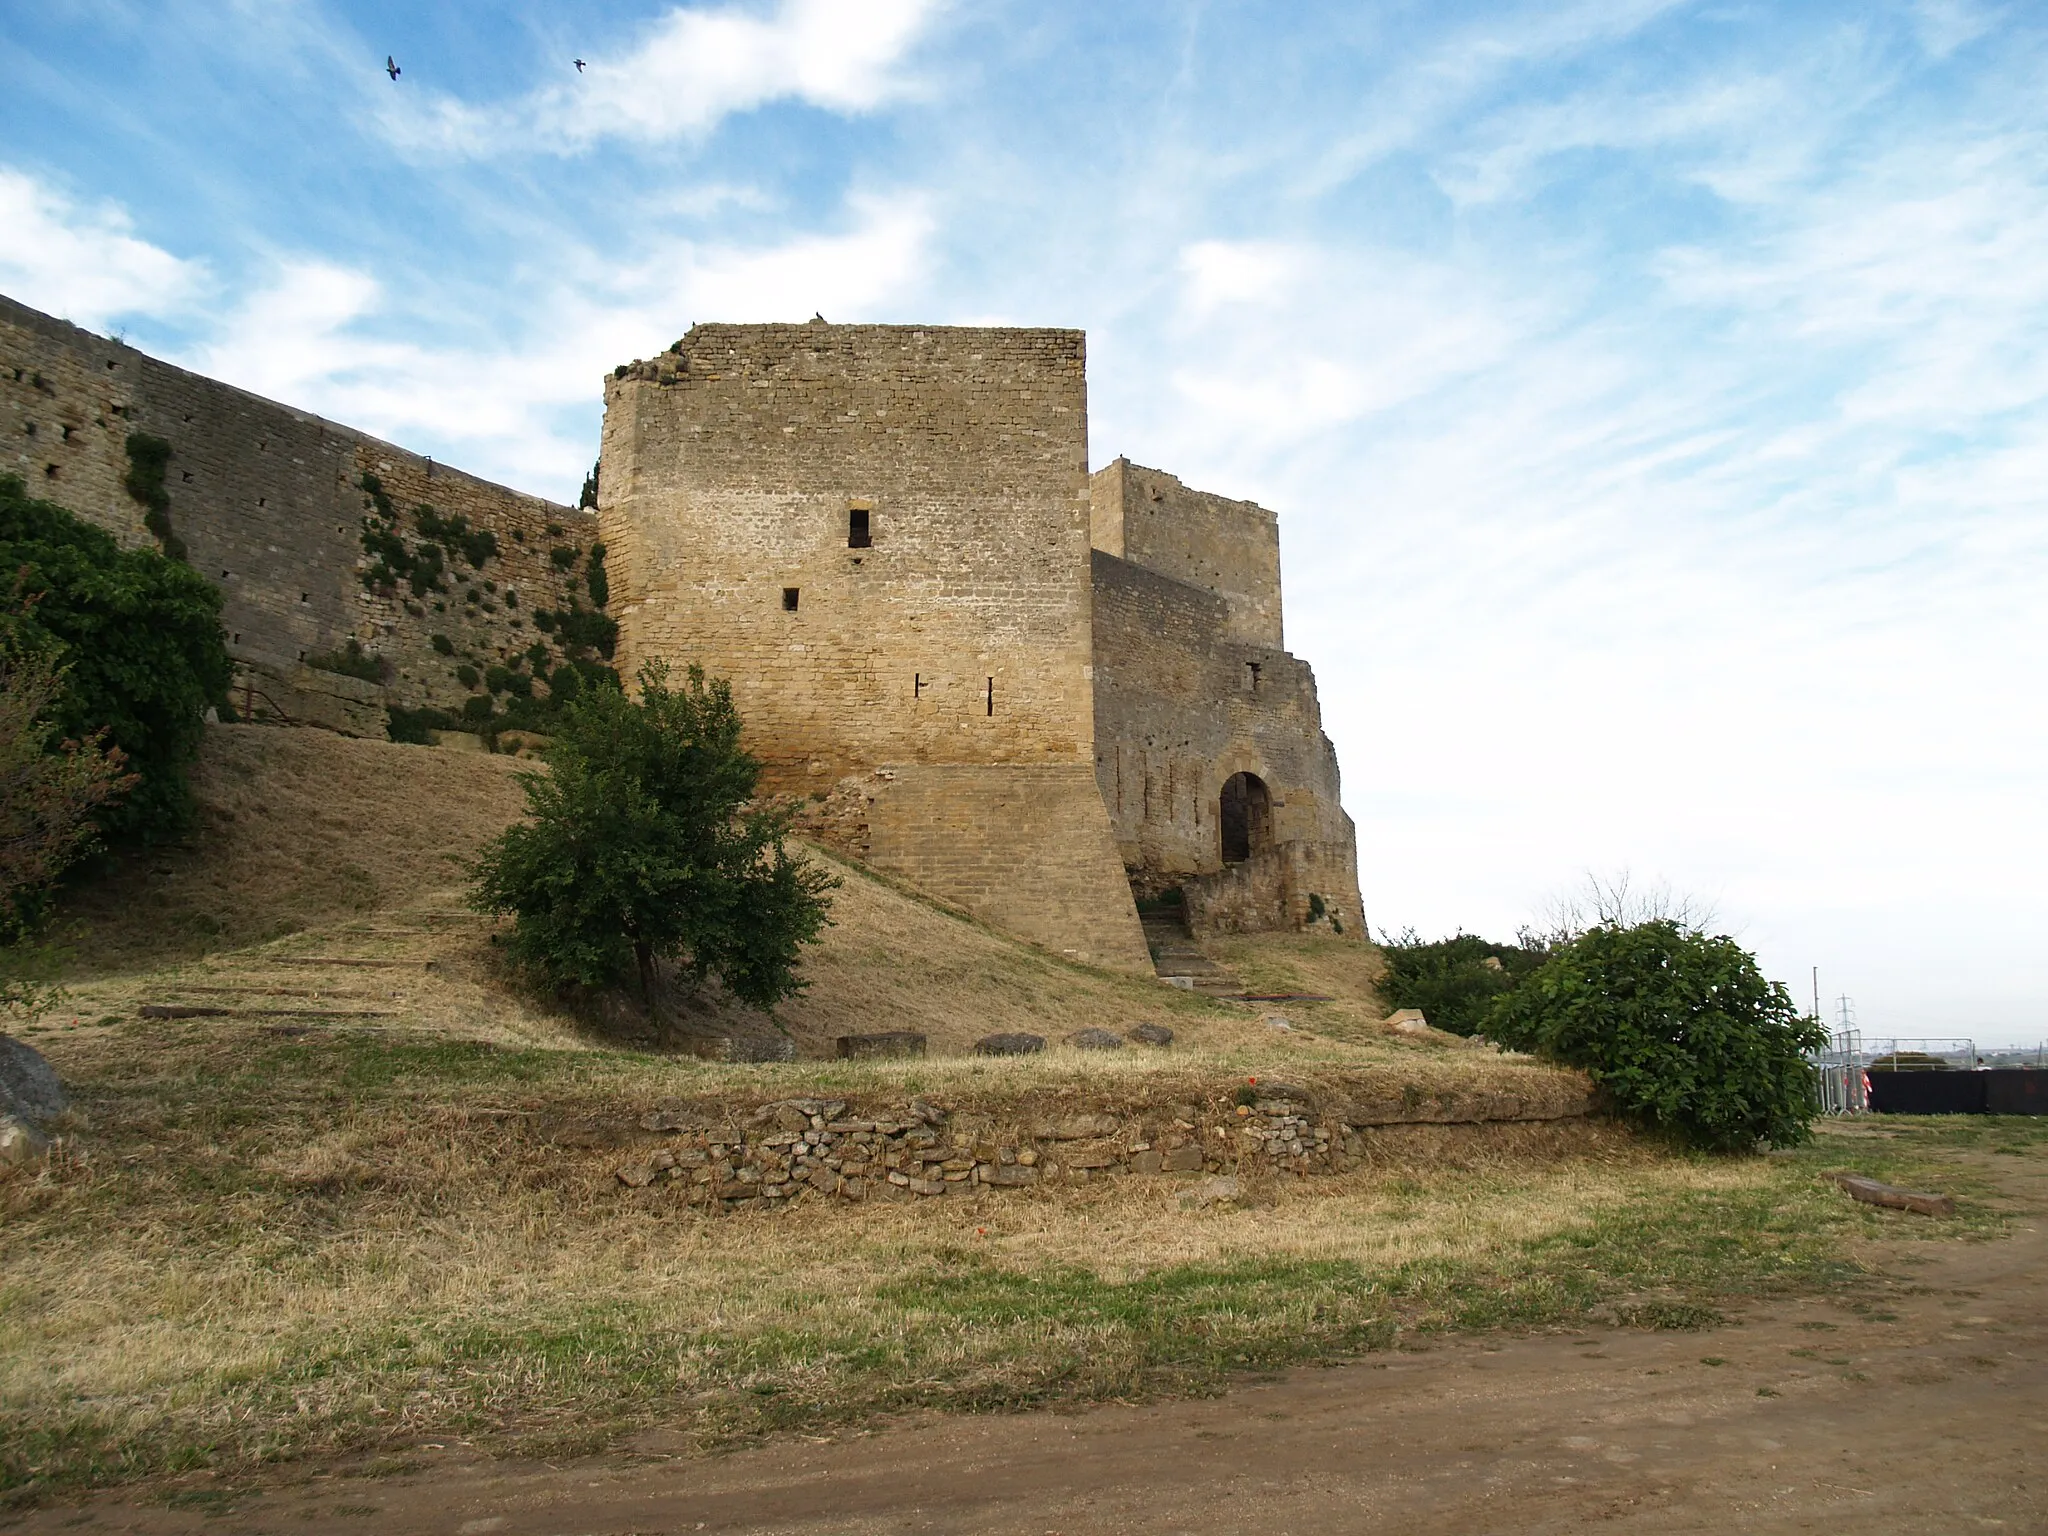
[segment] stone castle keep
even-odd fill
[[[358,433],[212,382],[0,298],[0,387],[15,445],[0,467],[132,545],[153,539],[123,482],[127,434],[144,430],[171,442],[171,521],[193,564],[223,585],[231,645],[253,713],[379,735],[385,706],[462,708],[462,661],[544,667],[548,639],[528,622],[608,595],[622,674],[655,657],[730,680],[768,791],[800,797],[811,834],[1019,936],[1095,965],[1151,971],[1136,902],[1180,894],[1193,933],[1315,925],[1362,937],[1354,839],[1308,666],[1284,651],[1276,517],[1120,459],[1089,476],[1084,336],[1065,330],[826,325],[700,325],[659,357],[619,368],[607,382],[597,515],[492,486]],[[487,555],[428,593],[370,582],[368,475],[402,519],[420,505],[493,538]],[[388,663],[376,684],[313,666],[351,641]]]

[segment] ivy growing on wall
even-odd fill
[[[418,543],[408,542],[391,499],[376,476],[366,471],[357,482],[365,495],[362,546],[374,563],[363,573],[364,585],[374,590],[391,590],[404,580],[416,598],[447,591],[451,563],[459,558],[478,570],[501,550],[492,530],[472,528],[463,513],[444,515],[425,502],[414,507],[413,520],[420,536]]]
[[[169,440],[146,433],[136,432],[128,435],[125,444],[129,467],[123,483],[128,495],[145,509],[144,522],[168,559],[184,561],[187,555],[186,547],[172,527],[170,516],[171,499],[166,484],[168,463],[174,452]]]

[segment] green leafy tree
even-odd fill
[[[804,987],[795,972],[799,953],[828,920],[825,894],[837,881],[786,849],[787,812],[749,808],[760,765],[740,748],[741,723],[727,684],[691,668],[682,687],[672,688],[663,664],[642,667],[637,699],[611,688],[588,688],[566,707],[548,755],[549,771],[521,775],[529,817],[492,841],[475,867],[474,906],[514,918],[511,952],[550,984],[602,988],[636,974],[643,998],[655,1000],[659,960],[673,961],[696,983],[715,976],[737,997],[764,1011]]]
[[[1753,956],[1725,936],[1710,937],[1677,921],[1662,919],[1630,925],[1598,924],[1558,948],[1526,982],[1498,999],[1488,1014],[1485,1034],[1505,1047],[1524,1050],[1585,1071],[1623,1119],[1699,1148],[1729,1152],[1805,1141],[1816,1104],[1808,1055],[1827,1044],[1824,1026],[1799,1013],[1783,985],[1764,978]]]
[[[34,597],[33,611],[20,621],[25,644],[52,643],[64,672],[63,692],[51,709],[50,722],[59,739],[98,740],[120,750],[139,782],[121,802],[104,807],[98,824],[110,840],[147,843],[178,833],[189,823],[191,804],[187,773],[201,742],[207,708],[226,705],[232,670],[220,628],[220,592],[198,572],[153,550],[122,550],[110,536],[54,504],[29,497],[19,478],[0,475],[0,571],[19,574],[21,591]]]
[[[0,945],[9,948],[9,961],[43,926],[50,894],[58,878],[96,844],[99,818],[136,784],[118,748],[108,748],[100,736],[83,740],[62,736],[51,722],[64,696],[66,677],[53,641],[33,629],[34,599],[18,596],[11,610],[0,616]],[[0,982],[0,1000],[13,997]],[[9,981],[19,978],[2,966]]]
[[[1389,1008],[1420,1008],[1434,1027],[1467,1037],[1482,1032],[1492,1002],[1538,969],[1547,951],[1530,942],[1509,947],[1464,932],[1426,944],[1410,929],[1381,947],[1386,969],[1374,989]]]

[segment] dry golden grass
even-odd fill
[[[530,1045],[603,1046],[618,1043],[515,984],[489,942],[492,924],[464,909],[464,864],[524,809],[514,760],[262,727],[211,729],[195,777],[201,824],[185,846],[161,851],[78,893],[66,911],[76,930],[72,1002],[42,1028],[85,1026],[151,1002],[362,1013],[358,1026]],[[1447,1057],[1437,1043],[1400,1040],[1365,1025],[1380,1015],[1370,991],[1377,951],[1325,935],[1276,935],[1228,941],[1227,957],[1268,990],[1338,992],[1336,1003],[1231,1007],[1153,981],[1076,966],[813,849],[840,877],[830,926],[802,963],[809,990],[775,1015],[804,1058],[830,1058],[839,1035],[905,1029],[926,1033],[934,1056],[962,1056],[983,1033],[1024,1030],[1056,1041],[1089,1026],[1121,1032],[1144,1020],[1170,1024],[1181,1047],[1169,1058],[1148,1051],[1007,1067],[1020,1081],[1090,1070],[1111,1076],[1175,1069],[1182,1050],[1213,1055],[1229,1070],[1255,1060],[1288,1072],[1334,1061],[1396,1067],[1420,1083],[1464,1075],[1471,1086],[1518,1070],[1496,1058]],[[763,1030],[751,1011],[712,998],[691,1006],[691,1026],[709,1033]],[[1264,1023],[1274,1015],[1293,1022],[1292,1034]]]
[[[905,1405],[989,1406],[1210,1387],[1232,1370],[1358,1353],[1413,1329],[1578,1323],[1597,1305],[1669,1325],[1696,1325],[1722,1296],[1841,1282],[1843,1244],[1882,1221],[1813,1177],[1819,1159],[1674,1159],[1597,1123],[1372,1132],[1369,1166],[1346,1176],[1272,1182],[1266,1208],[1188,1212],[1179,1180],[1132,1178],[903,1204],[703,1213],[668,1186],[625,1192],[611,1176],[641,1105],[710,1067],[586,1052],[514,1052],[349,1034],[280,1039],[257,1030],[165,1024],[77,1033],[55,1047],[91,1124],[43,1178],[0,1186],[0,1472],[27,1489],[142,1475],[196,1462],[236,1469],[265,1458],[407,1444],[451,1434],[526,1452],[603,1445],[658,1424],[685,1445],[781,1425],[856,1421]]]
[[[73,943],[84,975],[127,972],[245,946],[382,909],[401,908],[460,884],[462,862],[520,814],[524,804],[512,758],[402,747],[318,731],[217,725],[209,729],[192,776],[199,817],[185,844],[128,860],[117,873],[82,889],[67,903],[64,917],[79,930]]]
[[[512,763],[307,733],[231,728],[211,733],[199,780],[205,833],[74,903],[85,932],[72,1004],[36,1035],[80,1100],[86,1122],[44,1174],[0,1186],[0,1485],[33,1489],[462,1434],[521,1450],[607,1443],[659,1420],[690,1441],[920,1405],[986,1407],[1212,1386],[1231,1370],[1338,1356],[1387,1343],[1397,1328],[1564,1321],[1615,1295],[1701,1296],[1782,1276],[1823,1265],[1828,1220],[1784,1164],[1670,1160],[1600,1125],[1379,1130],[1362,1171],[1271,1186],[1267,1208],[1186,1212],[1163,1176],[853,1208],[811,1198],[786,1212],[701,1213],[672,1184],[628,1193],[612,1177],[645,1107],[669,1097],[733,1106],[814,1092],[879,1104],[925,1093],[969,1117],[1011,1124],[1067,1105],[1135,1110],[1209,1101],[1256,1073],[1351,1097],[1504,1094],[1537,1105],[1577,1094],[1576,1080],[1534,1063],[1379,1031],[1371,948],[1322,936],[1232,940],[1222,957],[1262,989],[1333,993],[1331,1004],[1241,1007],[1070,964],[845,866],[831,929],[805,962],[812,990],[781,1013],[807,1060],[736,1065],[625,1047],[514,987],[496,962],[486,922],[462,910],[458,865],[521,808]],[[1126,1028],[1144,1018],[1172,1024],[1175,1049],[984,1060],[963,1053],[985,1031]],[[935,1054],[914,1063],[827,1060],[838,1033],[923,1029]],[[278,1010],[278,1018],[136,1022],[142,1001]]]

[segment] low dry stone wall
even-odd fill
[[[852,1201],[921,1199],[1128,1175],[1265,1173],[1302,1176],[1347,1172],[1367,1158],[1372,1131],[1387,1126],[1553,1121],[1584,1117],[1591,1107],[1584,1088],[1560,1077],[1529,1094],[1462,1094],[1425,1098],[1414,1091],[1347,1095],[1250,1082],[1233,1092],[1165,1106],[1022,1116],[951,1110],[919,1097],[881,1111],[836,1099],[788,1099],[742,1110],[670,1100],[639,1119],[646,1141],[615,1173],[628,1189],[677,1184],[690,1204],[729,1208],[751,1202],[777,1206],[808,1196]]]

